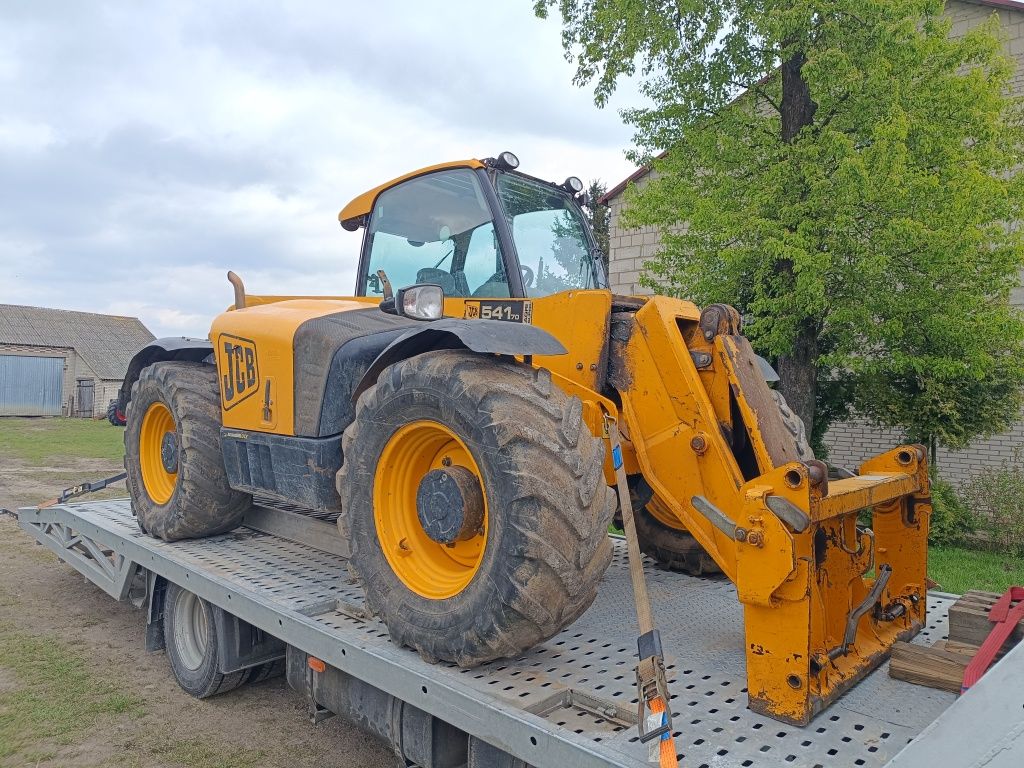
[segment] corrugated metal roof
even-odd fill
[[[133,354],[155,337],[137,318],[16,305],[0,304],[0,344],[8,344],[73,348],[87,363],[100,379],[118,380],[123,379]]]

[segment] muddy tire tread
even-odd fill
[[[448,660],[466,667],[517,654],[552,636],[579,617],[593,602],[600,579],[610,562],[613,550],[606,531],[615,508],[614,495],[603,478],[604,445],[585,428],[580,401],[553,386],[549,372],[509,361],[447,349],[404,360],[383,371],[376,384],[360,397],[354,422],[343,434],[343,463],[336,480],[343,507],[337,525],[351,547],[350,569],[366,591],[367,607],[386,622],[393,640],[416,649],[426,660]],[[377,419],[410,386],[443,392],[447,405],[477,427],[473,438],[483,450],[495,454],[489,465],[504,467],[499,488],[492,477],[490,492],[504,494],[499,550],[483,556],[502,558],[488,572],[501,577],[497,583],[481,584],[482,571],[461,593],[442,602],[462,616],[454,627],[419,610],[417,599],[392,574],[381,554],[368,555],[368,549],[380,548],[368,537],[376,532],[366,500],[372,500],[373,467],[368,465],[369,433],[384,428]],[[499,506],[488,494],[490,514]],[[359,514],[369,515],[369,521],[356,519]]]
[[[143,532],[168,541],[217,535],[234,529],[252,503],[250,495],[234,490],[229,486],[220,443],[221,414],[216,369],[208,364],[185,362],[160,362],[145,368],[132,388],[132,397],[127,406],[124,463],[132,506]],[[145,490],[138,461],[139,451],[139,429],[145,410],[156,398],[167,405],[175,419],[179,438],[179,471],[177,484],[169,501],[163,505],[154,504]]]

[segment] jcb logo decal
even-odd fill
[[[221,376],[221,392],[224,409],[228,410],[258,391],[259,374],[255,343],[248,339],[222,334],[218,340],[218,369]]]

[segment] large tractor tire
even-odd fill
[[[721,573],[721,569],[717,563],[687,530],[675,527],[659,519],[651,510],[651,504],[634,510],[634,519],[641,551],[653,559],[661,566],[674,571],[684,572],[695,576],[710,575]]]
[[[358,401],[355,422],[343,433],[343,463],[336,480],[343,508],[337,524],[351,548],[350,568],[365,590],[367,607],[385,622],[394,642],[414,648],[428,661],[445,660],[465,667],[518,654],[557,633],[589,608],[613,552],[606,532],[614,511],[614,495],[603,479],[604,446],[583,424],[581,402],[552,384],[550,373],[504,359],[445,349],[391,365]]]
[[[226,532],[236,527],[251,504],[251,496],[232,490],[228,484],[220,444],[220,410],[216,369],[206,364],[183,362],[163,362],[147,367],[133,386],[131,399],[128,405],[125,438],[125,466],[132,507],[142,531],[167,541],[204,537]]]
[[[124,416],[120,412],[117,406],[117,400],[113,398],[108,405],[106,413],[106,417],[109,423],[114,426],[125,426],[126,422]]]

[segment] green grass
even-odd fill
[[[0,449],[4,453],[28,462],[31,466],[51,466],[54,460],[63,457],[74,457],[119,460],[123,455],[123,428],[113,426],[104,420],[61,418],[25,418],[5,417],[0,419]]]
[[[141,712],[141,700],[119,688],[115,683],[90,671],[86,659],[63,642],[53,637],[28,635],[13,629],[10,625],[0,624],[0,667],[15,684],[0,689],[0,760],[15,755],[35,762],[47,754],[38,750],[43,742],[72,743],[75,736],[85,731],[103,717],[127,713],[134,718]]]
[[[941,591],[960,594],[972,589],[1003,593],[1011,585],[1024,585],[1024,558],[981,550],[932,545],[929,549],[929,577],[939,583]]]

